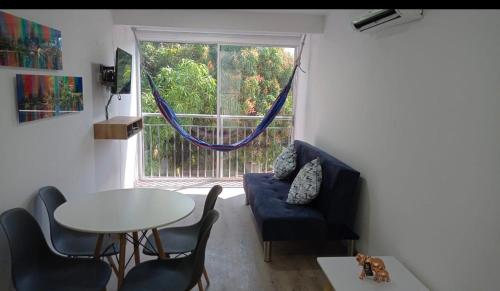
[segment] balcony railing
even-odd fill
[[[272,171],[273,162],[282,149],[289,144],[293,137],[293,121],[291,116],[278,116],[265,132],[248,145],[232,152],[218,152],[201,148],[191,144],[176,132],[163,118],[159,113],[143,113],[144,122],[143,139],[143,178],[161,178],[172,177],[181,178],[185,177],[194,178],[237,178],[248,172],[265,172]],[[210,143],[233,143],[242,139],[253,131],[258,123],[262,120],[263,116],[215,115],[199,114],[176,114],[184,129],[194,136]]]

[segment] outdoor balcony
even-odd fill
[[[164,120],[159,113],[143,113],[144,125],[142,148],[142,173],[141,180],[161,179],[202,178],[240,179],[246,172],[265,172],[272,171],[273,162],[282,149],[290,143],[293,137],[293,120],[291,116],[278,116],[265,132],[249,145],[237,150],[229,152],[218,152],[201,148],[191,144],[181,136],[168,124]],[[185,130],[194,136],[210,143],[220,143],[229,144],[239,141],[252,132],[264,116],[221,115],[195,114],[177,114]]]

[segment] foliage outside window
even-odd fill
[[[293,50],[276,47],[265,47],[220,45],[220,68],[217,67],[217,45],[150,42],[140,42],[143,59],[142,69],[152,76],[160,93],[177,114],[217,114],[217,86],[219,81],[221,114],[231,115],[260,116],[266,114],[292,73],[294,57]],[[193,157],[193,151],[183,154],[173,150],[175,144],[176,149],[190,146],[179,139],[179,135],[175,141],[175,132],[168,126],[168,130],[160,129],[145,131],[144,146],[144,170],[146,175],[157,172],[161,175],[168,167],[177,174],[184,169],[173,168],[174,160],[188,164],[196,163],[205,167],[206,161],[197,160],[198,151]],[[247,150],[253,161],[272,165],[272,160],[289,141],[291,130],[286,131],[276,131],[273,136],[274,142],[271,147],[262,140],[267,133],[250,145]],[[214,118],[180,118],[187,131],[196,130],[190,134],[196,135],[210,143],[215,142],[214,138],[218,120]],[[235,142],[250,133],[250,128],[254,128],[260,120],[242,120],[224,121],[223,143]],[[155,113],[159,112],[144,74],[141,79],[142,95],[142,111],[146,113]],[[280,114],[290,116],[293,112],[293,101],[290,95]],[[146,117],[146,124],[164,124],[163,117]],[[291,122],[275,120],[272,125],[291,127]],[[242,161],[239,166],[245,167],[242,154],[238,161]],[[215,154],[204,151],[210,158],[214,158]],[[219,74],[221,80],[217,80]]]

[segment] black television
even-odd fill
[[[112,94],[131,94],[131,86],[132,64],[132,55],[121,49],[117,47],[116,53],[115,66],[114,83],[112,87]]]

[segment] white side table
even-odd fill
[[[321,257],[317,258],[319,264],[326,275],[329,281],[336,291],[424,291],[430,291],[395,258],[391,256],[380,256],[384,261],[386,268],[390,275],[391,282],[377,282],[370,278],[366,278],[363,280],[359,279],[359,275],[362,269],[354,257]]]

